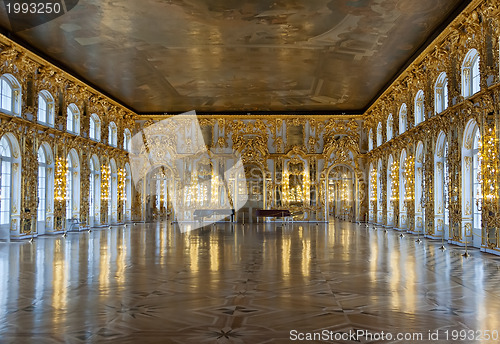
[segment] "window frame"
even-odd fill
[[[112,146],[113,147],[117,147],[117,130],[118,132],[117,125],[114,123],[116,122],[111,121],[108,126],[108,145]]]
[[[0,110],[5,113],[20,116],[21,112],[22,95],[21,86],[18,80],[11,74],[5,73],[0,78]],[[9,108],[4,107],[4,99],[8,97]],[[4,86],[7,86],[9,89],[9,94],[4,94]]]
[[[414,101],[414,114],[415,126],[416,126],[425,121],[425,96],[423,90],[419,90],[416,95]]]
[[[368,134],[368,151],[374,150],[373,149],[373,130],[371,127]]]
[[[383,143],[382,122],[379,122],[377,126],[377,147],[381,146]]]
[[[67,106],[67,113],[66,130],[67,132],[72,133],[78,135],[80,134],[80,112],[76,104],[73,103]],[[71,119],[71,129],[70,126],[70,117]]]
[[[448,86],[448,78],[446,73],[442,72],[438,77],[435,84],[434,89],[435,96],[434,113],[438,114],[444,111],[448,108],[449,97]]]
[[[98,115],[94,113],[92,113],[90,117],[89,130],[89,137],[90,139],[95,141],[100,142],[101,123],[100,119]]]
[[[480,55],[476,49],[470,49],[466,55],[462,63],[461,72],[461,93],[464,98],[467,98],[472,96],[481,91],[481,87],[480,85],[481,81],[480,68]],[[474,73],[477,68],[477,78],[475,77]],[[477,84],[475,81],[477,80]]]
[[[54,126],[55,118],[55,104],[53,96],[47,90],[43,90],[38,93],[37,108],[37,121],[38,123],[52,127]],[[45,112],[44,116],[44,120],[41,120],[41,112],[40,114],[41,108],[40,103],[41,99],[44,103],[45,107],[44,112]]]
[[[10,225],[10,219],[13,195],[13,173],[12,169],[13,159],[12,147],[7,137],[4,134],[0,139],[0,169],[1,181],[0,190],[2,193],[2,201],[0,204],[0,225]],[[3,194],[5,190],[6,195]]]
[[[392,113],[390,113],[387,119],[386,130],[386,142],[390,141],[393,137],[393,117]]]
[[[130,152],[131,148],[131,131],[127,128],[125,128],[124,133],[123,149],[128,152]]]
[[[407,108],[406,103],[403,103],[400,108],[399,113],[399,133],[400,135],[407,131]]]

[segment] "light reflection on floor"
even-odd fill
[[[462,258],[463,248],[451,246],[444,253],[439,250],[440,242],[427,240],[418,245],[410,234],[401,239],[398,232],[348,223],[275,225],[271,224],[238,225],[220,224],[185,233],[166,223],[122,227],[69,234],[66,240],[60,236],[38,237],[34,242],[0,243],[0,343],[81,343],[85,342],[148,343],[290,343],[290,330],[310,332],[328,329],[339,333],[363,328],[373,332],[421,332],[453,330],[500,330],[500,258],[473,250],[470,259]],[[409,343],[394,340],[390,343]]]

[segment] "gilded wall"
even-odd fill
[[[89,163],[93,154],[97,157],[100,167],[109,165],[111,160],[115,161],[118,169],[124,169],[128,159],[128,154],[123,148],[124,132],[125,128],[134,129],[136,115],[78,80],[0,35],[0,75],[14,79],[20,85],[13,93],[14,97],[20,96],[20,111],[4,111],[0,113],[0,137],[8,134],[13,150],[13,159],[19,160],[12,165],[15,172],[20,171],[20,181],[13,184],[11,215],[11,238],[19,238],[36,232],[37,214],[39,195],[37,195],[38,169],[37,151],[44,144],[50,152],[50,157],[47,162],[48,170],[56,179],[52,184],[63,199],[58,199],[52,194],[53,204],[47,206],[48,219],[43,219],[46,223],[47,233],[64,230],[67,225],[65,218],[65,185],[57,182],[57,161],[65,162],[70,151],[76,153],[78,161],[74,167],[78,172],[78,177],[81,182],[77,209],[73,209],[84,226],[88,224],[89,204]],[[42,90],[48,92],[53,98],[53,103],[48,105],[48,110],[53,111],[55,117],[52,124],[41,123],[37,117],[38,111],[38,96]],[[79,111],[79,135],[67,130],[67,108],[69,104],[75,104]],[[100,120],[100,141],[89,139],[90,114],[96,114]],[[111,121],[117,125],[117,141],[116,148],[108,144],[108,125]],[[119,203],[117,218],[123,218],[124,214],[123,203]],[[101,212],[107,214],[107,202],[103,201]],[[60,178],[65,175],[59,173]],[[61,189],[57,190],[58,184]]]
[[[329,186],[329,178],[339,166],[345,167],[352,175],[352,183],[345,192],[345,198],[350,198],[350,204],[343,205],[350,219],[355,220],[363,219],[366,213],[366,204],[364,205],[366,186],[359,160],[360,134],[361,124],[360,117],[303,116],[277,115],[272,116],[232,115],[211,116],[201,115],[198,119],[207,149],[214,151],[235,151],[241,155],[249,182],[245,191],[250,198],[239,219],[246,216],[247,220],[254,221],[253,208],[291,209],[296,215],[295,220],[326,221],[329,215],[328,208],[329,193],[334,191]],[[139,129],[151,126],[169,116],[142,116],[138,121]],[[190,163],[194,163],[196,159],[190,156]],[[145,203],[146,191],[141,198]],[[182,153],[177,157],[182,160]]]
[[[499,47],[500,41],[500,4],[494,0],[474,2],[445,29],[391,85],[364,115],[364,133],[372,132],[373,149],[365,155],[372,169],[381,181],[382,194],[372,193],[370,210],[373,222],[416,232],[422,232],[433,238],[445,237],[449,241],[460,245],[471,244],[477,239],[483,249],[498,251],[498,230],[492,230],[500,225],[498,215],[498,154],[498,133],[500,85]],[[399,164],[405,164],[404,171],[408,173],[408,165],[417,158],[421,153],[420,173],[424,173],[416,185],[408,185],[410,180],[417,181],[417,169],[398,178],[408,186],[403,189],[406,193],[420,189],[422,193],[399,201],[389,189],[387,171]],[[480,137],[479,147],[480,171],[471,177],[473,155],[468,156],[474,137],[469,129],[470,125],[477,125]],[[478,55],[479,89],[467,94],[467,89],[475,76],[468,57]],[[396,208],[402,204],[409,222],[402,224],[400,220],[392,224],[386,217],[375,214],[393,213],[402,216],[404,212]],[[441,97],[439,80],[442,75],[447,76],[447,100],[444,111],[440,107]],[[436,142],[443,132],[446,138],[447,154],[444,165],[448,168],[443,172],[442,151],[443,147]],[[417,94],[423,90],[423,116],[425,120],[421,122],[415,117],[418,110]],[[482,230],[474,231],[472,222],[474,209],[482,214]],[[471,196],[471,186],[473,178],[478,178],[482,186],[482,196],[476,193]],[[443,207],[449,213],[450,223],[443,229]],[[400,119],[404,114],[408,128],[400,135]],[[436,196],[443,187],[448,190],[443,201]],[[381,144],[377,145],[377,136],[381,136]],[[423,152],[417,152],[419,145],[423,146]],[[387,135],[392,131],[393,136],[389,141]],[[407,111],[401,110],[404,103]],[[444,174],[443,179],[435,177],[440,175]],[[376,200],[383,197],[382,203]]]

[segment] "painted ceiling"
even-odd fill
[[[0,26],[15,39],[40,52],[58,65],[139,113],[180,112],[194,110],[202,112],[267,111],[326,111],[337,113],[363,111],[412,58],[421,47],[469,1],[453,0],[264,0],[244,1],[240,0],[79,0],[75,7],[62,16],[32,28],[14,32],[6,15],[6,8],[0,5]]]

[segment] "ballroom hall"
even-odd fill
[[[343,343],[500,343],[500,3],[496,0],[140,0],[4,0],[0,5],[0,343],[173,343]]]

